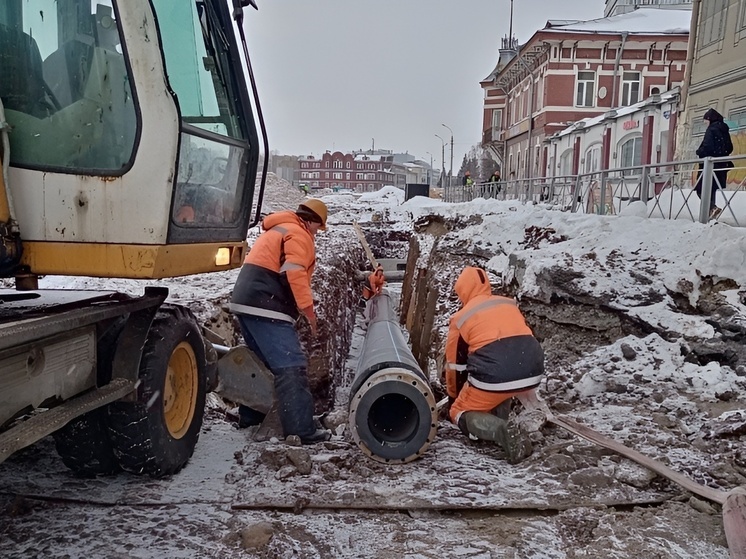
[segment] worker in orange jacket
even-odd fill
[[[465,267],[453,288],[464,306],[450,318],[446,347],[446,368],[445,373],[448,396],[452,402],[449,412],[450,418],[468,437],[498,442],[505,451],[511,464],[517,462],[531,453],[530,441],[518,428],[492,413],[498,406],[516,396],[531,392],[539,385],[544,373],[544,356],[542,348],[527,324],[514,299],[493,295],[485,270],[474,267]]]
[[[309,199],[302,202],[296,211],[286,211],[270,214],[262,222],[263,232],[254,243],[247,255],[234,287],[229,310],[237,315],[245,343],[267,366],[273,374],[279,415],[285,436],[296,435],[306,444],[330,439],[330,431],[317,428],[313,418],[314,405],[307,378],[307,360],[295,328],[295,322],[301,314],[307,319],[313,335],[317,335],[317,324],[311,287],[311,279],[316,261],[314,240],[316,233],[326,227],[327,207],[320,199]],[[244,406],[239,406],[239,426],[255,424],[262,419],[255,410]]]
[[[365,301],[376,295],[380,294],[385,283],[385,278],[382,265],[378,263],[376,270],[367,276],[364,284],[362,296]]]

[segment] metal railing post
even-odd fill
[[[650,167],[646,165],[642,170],[640,199],[647,205],[650,198],[649,185]]]
[[[574,186],[571,190],[572,199],[571,208],[571,212],[574,213],[577,211],[578,204],[579,202],[578,197],[580,189],[581,176],[577,174]]]
[[[601,189],[598,212],[597,211],[598,215],[606,215],[606,188],[607,176],[605,171],[602,171],[601,174],[600,187]]]
[[[704,158],[704,165],[702,171],[699,175],[697,180],[700,182],[700,201],[699,222],[702,223],[706,223],[709,221],[710,205],[710,201],[713,194],[712,190],[713,168],[713,162],[711,157]]]

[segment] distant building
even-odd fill
[[[558,173],[563,163],[549,149],[545,140],[574,122],[600,115],[614,108],[632,105],[680,85],[684,79],[691,11],[678,10],[640,9],[632,12],[590,21],[550,21],[521,47],[505,38],[495,70],[480,83],[484,91],[482,145],[499,164],[504,179],[532,177]]]
[[[385,162],[384,158],[389,156],[357,154],[327,151],[318,159],[311,156],[306,156],[299,158],[296,184],[306,183],[313,189],[328,188],[337,190],[346,189],[358,192],[375,191],[386,185],[394,184],[389,162]]]
[[[606,0],[606,4],[604,13],[605,17],[629,12],[642,7],[669,9],[692,9],[692,0]]]
[[[677,149],[677,158],[687,159],[696,157],[694,151],[701,141],[706,127],[702,117],[708,108],[713,108],[722,114],[730,128],[734,147],[734,154],[746,154],[746,65],[746,3],[742,0],[706,0],[699,3],[699,12],[693,16],[697,19],[696,34],[692,39],[694,43],[694,52],[690,83],[681,94],[687,96],[682,99],[684,113],[681,119],[683,123]],[[746,178],[744,171],[737,169],[728,174],[729,181],[740,181]]]

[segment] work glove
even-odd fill
[[[317,331],[317,321],[315,316],[314,309],[313,305],[308,305],[310,306],[300,309],[302,313],[306,318],[310,326],[312,335],[316,337]]]

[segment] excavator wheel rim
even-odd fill
[[[176,439],[182,438],[188,430],[195,414],[199,381],[199,370],[195,353],[190,343],[183,341],[174,348],[169,360],[168,369],[165,380],[163,401],[165,422],[168,430],[172,437]]]

